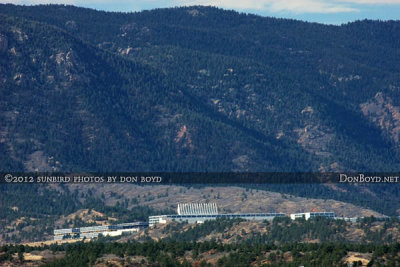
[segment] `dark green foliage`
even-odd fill
[[[182,263],[178,260],[183,256],[185,252],[198,251],[209,253],[211,251],[216,251],[227,254],[218,260],[217,266],[249,266],[253,264],[258,263],[262,260],[268,260],[269,264],[264,266],[345,266],[343,258],[350,252],[369,253],[373,253],[373,257],[369,266],[383,266],[392,263],[395,267],[395,262],[399,263],[399,256],[400,248],[399,244],[388,245],[325,243],[327,244],[313,244],[291,243],[280,246],[273,245],[225,244],[220,244],[213,242],[192,243],[172,242],[161,242],[128,243],[106,242],[93,242],[87,243],[79,242],[74,244],[56,245],[42,247],[41,250],[50,249],[54,252],[66,251],[65,257],[46,264],[45,266],[93,266],[100,257],[106,254],[111,254],[119,256],[121,258],[127,258],[135,256],[144,256],[147,262],[141,265],[146,266],[190,266],[186,258]],[[30,247],[16,246],[4,246],[0,248],[0,263],[10,260],[10,255],[23,251],[30,252],[35,249]],[[285,259],[284,254],[292,255],[293,259],[289,262]],[[201,260],[200,266],[208,266],[207,260]]]
[[[364,170],[398,170],[398,153],[389,134],[381,131],[360,113],[360,104],[370,101],[378,91],[391,99],[398,106],[398,68],[398,22],[384,22],[362,21],[337,27],[282,19],[265,18],[207,7],[161,9],[136,13],[109,13],[74,7],[53,5],[29,7],[1,5],[1,35],[8,37],[8,49],[15,48],[18,57],[6,52],[1,65],[7,78],[2,90],[2,119],[7,127],[6,145],[2,144],[0,149],[14,154],[2,161],[1,168],[5,170],[21,170],[23,163],[30,160],[34,152],[40,151],[60,164],[49,162],[47,167],[61,170],[124,171],[155,170],[176,171],[220,171],[224,170],[299,171],[330,169],[330,164],[337,162],[343,169]],[[316,144],[305,149],[297,143],[297,130],[307,128],[322,132],[322,139],[313,140]],[[185,124],[189,132],[177,142],[177,134]],[[16,120],[11,119],[10,112],[19,112]],[[307,107],[312,107],[313,113],[302,112]],[[190,15],[193,9],[197,9],[198,16]],[[275,138],[282,131],[283,138]],[[246,156],[243,162],[237,159]]]
[[[183,242],[189,242],[194,240],[198,240],[201,236],[202,237],[206,236],[212,233],[221,233],[244,220],[240,219],[228,220],[222,219],[218,219],[214,221],[206,221],[202,224],[201,224],[182,233],[175,233],[167,240],[173,240]]]
[[[265,221],[266,233],[257,232],[251,232],[247,235],[242,228],[242,234],[234,233],[228,234],[228,231],[243,220],[223,220],[207,221],[203,224],[197,225],[184,231],[180,231],[183,225],[176,225],[174,228],[168,227],[164,230],[173,234],[164,240],[173,241],[188,242],[201,240],[210,234],[215,235],[222,232],[222,239],[228,240],[233,236],[233,240],[237,242],[253,244],[281,244],[304,241],[317,241],[318,243],[341,242],[355,242],[349,240],[348,235],[349,233],[347,228],[352,224],[341,220],[334,220],[321,217],[310,220],[300,219],[293,221],[288,217],[276,218],[271,222]],[[371,217],[362,219],[357,225],[357,228],[365,232],[365,236],[361,239],[364,243],[385,244],[389,244],[394,243],[388,230],[400,227],[400,223],[399,219],[389,219],[383,222]],[[372,224],[379,222],[384,225],[380,231],[370,230]]]

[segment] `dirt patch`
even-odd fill
[[[349,265],[353,263],[354,262],[361,262],[362,264],[362,266],[367,266],[370,261],[371,261],[372,255],[371,253],[362,253],[352,252],[348,252],[346,257],[343,259],[344,263]]]
[[[382,92],[378,92],[373,99],[368,102],[364,103],[360,105],[361,110],[365,116],[382,130],[387,133],[396,144],[398,144],[400,140],[400,109],[398,106],[394,106],[391,99],[383,94]]]
[[[74,226],[69,222],[72,222],[77,219],[79,219],[86,223],[92,224],[93,223],[97,225],[109,225],[116,221],[117,221],[117,219],[112,217],[108,217],[104,214],[96,211],[97,210],[82,209],[66,216],[61,217],[60,219],[56,221],[55,226],[59,228],[62,227],[65,223],[70,224],[72,228]]]

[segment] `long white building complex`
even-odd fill
[[[223,214],[219,214],[217,205],[214,203],[187,203],[183,204],[178,204],[177,215],[165,215],[149,216],[149,227],[159,223],[163,224],[169,221],[173,221],[193,223],[202,223],[207,220],[215,220],[219,218],[223,218],[230,219],[239,218],[247,220],[272,220],[276,217],[283,217],[287,216],[283,213],[245,213]]]
[[[233,219],[238,218],[248,220],[257,220],[262,221],[266,220],[271,221],[275,218],[282,217],[286,217],[287,215],[283,213],[237,213],[219,214],[217,204],[215,203],[179,203],[177,209],[177,214],[149,216],[148,222],[141,222],[127,223],[105,226],[97,226],[54,230],[54,240],[93,238],[97,238],[100,234],[104,236],[118,236],[125,232],[137,232],[142,229],[149,226],[153,226],[157,224],[164,224],[171,221],[194,223],[202,223],[207,220],[226,219]],[[335,212],[306,212],[302,213],[296,213],[290,214],[290,219],[295,220],[301,218],[307,220],[319,217],[323,217],[331,219],[339,219],[354,222],[360,218],[353,218],[335,217]]]
[[[335,213],[333,212],[307,212],[305,213],[298,213],[290,214],[290,218],[293,220],[301,218],[303,218],[306,220],[308,220],[317,217],[324,217],[334,219],[335,217]]]

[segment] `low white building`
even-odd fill
[[[334,219],[335,217],[335,213],[333,212],[307,212],[305,213],[298,213],[290,214],[290,218],[293,220],[301,218],[303,218],[306,220],[308,220],[317,217],[324,217]]]
[[[75,228],[63,229],[54,229],[54,240],[74,239],[78,239],[87,238],[87,239],[96,238],[100,235],[107,236],[118,236],[128,232],[137,232],[143,228],[149,227],[147,222],[136,222],[132,223],[124,223],[115,225],[101,226],[95,226]]]

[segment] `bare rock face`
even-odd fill
[[[298,136],[297,142],[307,151],[316,155],[327,157],[332,155],[329,151],[329,144],[335,137],[333,130],[325,126],[320,125],[316,124],[310,124],[306,125],[304,129],[295,129],[294,132],[296,132]]]
[[[400,141],[400,107],[396,106],[392,103],[392,99],[386,96],[382,92],[378,92],[373,99],[367,102],[360,105],[361,110],[366,117],[376,125],[383,131],[388,134],[393,141],[398,145]]]
[[[178,132],[176,137],[175,139],[175,143],[183,148],[188,148],[191,150],[195,149],[192,141],[191,135],[186,125],[183,125]]]
[[[198,12],[200,11],[196,9],[192,9],[187,11],[191,16],[195,17],[200,15],[201,14],[202,16],[201,12]]]
[[[128,32],[133,31],[138,29],[138,27],[136,23],[128,23],[130,24],[126,24],[122,26],[121,26],[120,30],[125,33]]]
[[[75,21],[73,20],[69,21],[68,20],[65,24],[66,28],[69,30],[73,31],[77,29],[77,25]]]
[[[5,36],[1,34],[0,35],[0,53],[5,53],[7,51],[8,47],[8,38]]]
[[[49,163],[48,157],[46,157],[43,151],[36,151],[28,156],[28,160],[24,163],[26,170],[34,172],[39,171],[44,172],[51,171],[55,171],[51,167]]]

